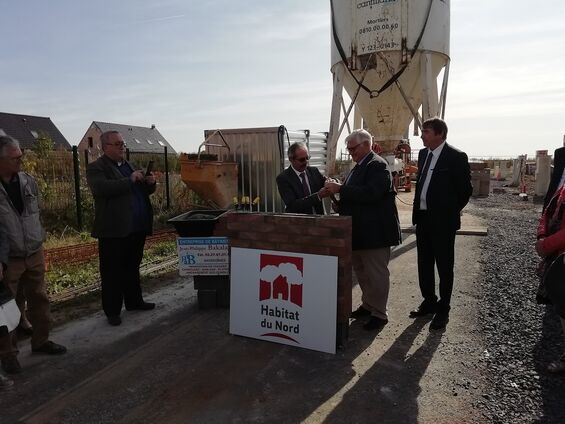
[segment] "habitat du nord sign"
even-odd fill
[[[233,247],[231,253],[230,333],[293,346],[331,353],[335,353],[336,343],[337,271],[337,257],[297,253],[238,248]]]

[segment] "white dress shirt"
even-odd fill
[[[427,210],[426,198],[429,185],[433,172],[436,163],[442,151],[445,144],[445,141],[433,150],[428,149],[428,156],[426,157],[426,161],[431,160],[426,176],[426,179],[422,182],[422,188],[420,196],[420,210]]]

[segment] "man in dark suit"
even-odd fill
[[[353,318],[371,317],[364,325],[365,330],[378,330],[388,323],[387,305],[390,283],[388,265],[391,253],[391,246],[401,244],[401,235],[392,178],[386,161],[371,150],[372,136],[367,130],[359,129],[353,131],[346,139],[346,146],[353,160],[356,164],[343,184],[332,181],[326,182],[326,187],[332,195],[339,193],[339,203],[338,208],[341,216],[352,216],[352,265],[362,291],[362,305],[350,315]]]
[[[563,184],[562,179],[565,167],[565,147],[562,147],[555,150],[554,155],[554,166],[552,175],[550,183],[544,201],[543,209],[545,209],[558,188]]]
[[[136,170],[125,160],[125,146],[122,135],[116,131],[107,131],[101,135],[101,142],[104,155],[87,166],[87,181],[95,200],[95,215],[92,236],[99,239],[99,256],[103,309],[110,325],[121,325],[120,315],[123,302],[127,310],[151,310],[156,304],[143,301],[140,283],[139,267],[143,256],[144,245],[146,236],[152,233],[153,213],[149,197],[156,189],[156,180],[151,174],[145,175],[142,171]]]
[[[316,167],[308,166],[309,153],[305,143],[301,142],[295,142],[289,146],[287,154],[291,165],[277,176],[276,180],[279,193],[285,205],[285,212],[290,213],[315,214],[324,214],[324,209],[321,199],[330,195],[324,188],[325,178]]]
[[[425,148],[419,151],[417,184],[413,206],[413,223],[416,228],[419,283],[421,292],[424,299],[420,306],[410,313],[410,317],[417,317],[435,313],[429,329],[444,329],[449,321],[450,302],[453,288],[454,248],[456,231],[460,228],[460,215],[463,208],[467,204],[472,192],[469,165],[467,155],[446,143],[448,129],[446,123],[437,117],[423,122],[422,138]],[[439,302],[435,292],[435,280],[434,265],[437,266],[439,277]]]

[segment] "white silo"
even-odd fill
[[[420,127],[423,120],[435,116],[443,116],[445,103],[449,65],[450,0],[331,0],[332,16],[332,67],[334,90],[332,103],[328,153],[329,158],[335,158],[338,139],[355,104],[355,115],[360,114],[366,127],[383,148],[384,156],[391,155],[400,141],[406,138],[410,122],[414,119],[415,126]],[[347,108],[343,99],[343,88],[354,102]],[[445,69],[442,86],[439,94],[437,80],[441,70]],[[361,120],[356,116],[355,123]],[[328,165],[333,169],[333,162]]]

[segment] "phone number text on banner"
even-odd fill
[[[229,251],[228,238],[224,237],[205,237],[199,238],[179,237],[177,240],[177,247],[179,259],[179,274],[182,276],[205,275],[229,275]]]

